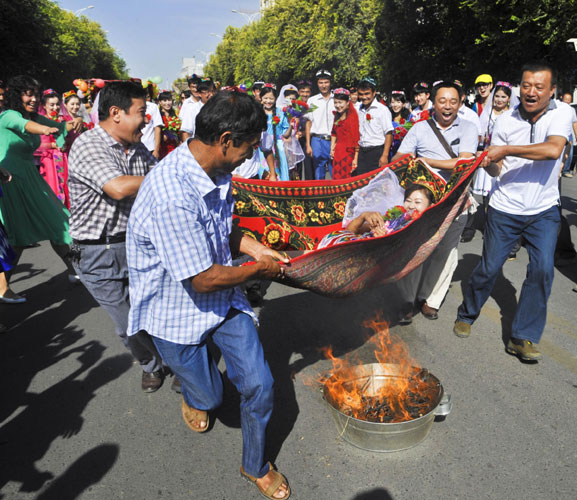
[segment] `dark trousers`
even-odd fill
[[[302,137],[299,141],[302,149],[305,153],[305,157],[303,161],[298,164],[298,169],[299,175],[301,180],[314,180],[314,171],[312,157],[306,154],[306,138]]]
[[[359,150],[358,161],[358,165],[356,170],[354,174],[359,175],[367,173],[379,168],[379,161],[384,151],[384,143],[383,145],[371,147],[361,147]]]
[[[99,245],[77,245],[80,255],[73,260],[73,266],[81,281],[93,297],[106,311],[114,323],[116,332],[125,346],[139,363],[145,372],[159,371],[162,367],[162,361],[149,335],[145,332],[140,332],[133,336],[127,336],[129,308],[130,310],[128,279],[128,271],[126,257],[125,242]]]

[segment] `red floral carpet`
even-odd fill
[[[467,192],[475,170],[483,157],[460,162],[447,183],[435,175],[419,162],[406,156],[387,166],[395,172],[403,188],[415,181],[426,182],[433,190],[438,201],[417,218],[399,231],[382,237],[348,242],[319,250],[312,250],[325,233],[341,228],[346,202],[354,190],[367,185],[380,170],[341,181],[309,181],[269,182],[233,178],[233,195],[236,199],[234,221],[243,231],[269,247],[286,252],[298,251],[299,256],[292,258],[282,283],[293,287],[307,289],[319,294],[332,297],[343,297],[357,293],[365,288],[397,281],[424,262],[442,238],[454,218],[461,213],[468,199]]]

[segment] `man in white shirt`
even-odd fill
[[[357,108],[359,116],[359,129],[360,133],[358,165],[354,175],[360,175],[369,172],[387,164],[392,141],[392,133],[393,129],[391,113],[387,107],[376,100],[376,81],[369,76],[361,80],[357,88],[359,101]]]
[[[214,83],[211,79],[204,79],[197,85],[197,90],[199,101],[182,108],[180,113],[182,137],[183,141],[187,140],[190,137],[194,137],[195,133],[195,122],[198,114],[206,102],[214,95],[216,91]]]
[[[562,173],[564,177],[572,178],[573,174],[571,170],[573,159],[573,147],[577,142],[577,115],[575,107],[571,106],[573,97],[571,93],[567,92],[563,94],[561,101],[569,105],[570,105],[573,113],[572,136],[568,142],[567,147],[565,164]]]
[[[430,88],[428,82],[417,82],[413,87],[413,92],[414,100],[417,105],[412,111],[413,119],[415,121],[421,120],[421,115],[426,111],[432,112],[433,104],[430,100]],[[424,119],[429,117],[423,116]]]
[[[307,121],[305,130],[306,138],[306,154],[313,157],[313,167],[316,180],[324,180],[326,176],[327,167],[332,179],[332,163],[330,157],[331,135],[334,119],[334,103],[331,88],[332,74],[326,70],[320,69],[316,74],[318,88],[320,93],[311,97],[308,101],[309,106],[317,108],[306,114]]]
[[[162,128],[164,123],[157,104],[148,100],[146,101],[146,113],[148,120],[148,122],[142,132],[142,136],[141,141],[157,160],[159,159],[161,138]],[[147,92],[147,100],[150,99],[149,94]]]
[[[499,176],[489,202],[482,258],[471,276],[458,312],[453,332],[460,337],[469,337],[472,323],[479,317],[483,305],[489,297],[497,277],[511,250],[520,236],[525,239],[530,262],[518,302],[506,351],[526,361],[537,361],[543,357],[534,344],[539,344],[546,323],[547,305],[554,276],[554,255],[560,218],[558,180],[563,150],[571,133],[572,117],[571,110],[552,99],[557,86],[553,69],[545,64],[537,63],[523,66],[520,90],[521,104],[510,113],[505,114],[497,119],[488,153],[483,165],[491,176]]]
[[[434,109],[431,119],[418,122],[409,130],[393,159],[395,161],[406,154],[410,154],[427,162],[431,170],[445,180],[449,179],[456,164],[460,159],[473,157],[477,149],[478,141],[477,129],[469,122],[459,119],[458,114],[460,103],[459,85],[452,81],[446,82],[440,81],[433,88]],[[450,286],[452,276],[458,264],[458,243],[468,215],[463,213],[452,222],[443,238],[427,261],[408,276],[400,284],[403,294],[408,302],[420,307],[422,314],[428,319],[438,319],[438,311]],[[403,318],[402,323],[409,323],[414,312],[410,311],[408,315]]]

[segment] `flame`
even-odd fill
[[[407,344],[399,337],[390,333],[388,323],[382,319],[382,314],[378,313],[375,318],[363,322],[363,326],[373,331],[374,335],[369,340],[375,347],[374,354],[377,362],[388,367],[395,366],[391,376],[379,377],[377,382],[375,377],[360,377],[358,369],[360,363],[358,359],[351,360],[348,356],[341,358],[334,357],[331,346],[323,348],[324,355],[333,363],[331,376],[323,380],[327,397],[330,403],[342,412],[358,419],[389,423],[408,421],[418,417],[429,411],[436,392],[436,385],[429,379],[419,376],[422,372],[418,363],[410,356]]]

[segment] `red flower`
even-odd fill
[[[278,125],[280,122],[280,118],[276,115],[274,115],[272,119],[272,123],[275,125]]]
[[[298,223],[303,223],[306,219],[306,215],[304,209],[301,205],[293,205],[291,208],[291,212],[295,221]]]
[[[372,119],[372,116],[368,113],[366,115],[366,119],[369,123]]]
[[[147,113],[146,115],[146,119],[150,122],[152,118],[150,114]]]

